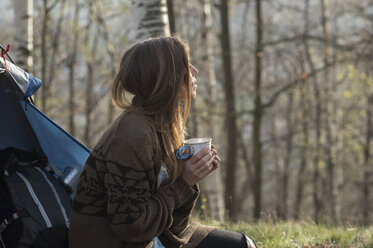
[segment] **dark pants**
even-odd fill
[[[245,235],[240,233],[229,231],[222,230],[218,229],[215,229],[215,230],[209,233],[201,242],[196,248],[247,248],[256,247],[254,242],[251,243],[254,245],[249,246]]]

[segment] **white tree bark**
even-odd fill
[[[150,37],[165,36],[169,36],[170,34],[166,0],[131,0],[132,10],[132,19],[133,27],[132,31],[131,38],[134,42],[143,40]]]
[[[13,0],[13,4],[15,12],[14,19],[15,17],[14,24],[14,49],[12,49],[14,53],[14,59],[17,65],[26,70],[30,72],[32,71],[33,63],[32,50],[33,52],[33,0]]]

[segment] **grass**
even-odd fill
[[[343,248],[373,248],[373,226],[364,228],[350,227],[329,227],[322,225],[318,225],[311,223],[295,223],[291,222],[277,223],[276,224],[263,222],[255,223],[247,223],[243,222],[239,223],[225,223],[210,221],[203,221],[204,224],[216,226],[221,229],[230,230],[243,233],[252,238],[256,241],[258,247],[275,248]]]

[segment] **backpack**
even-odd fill
[[[72,202],[69,194],[48,164],[46,158],[41,158],[32,153],[22,151],[12,148],[6,148],[0,152],[0,248],[53,248],[67,248],[68,244],[67,233]]]

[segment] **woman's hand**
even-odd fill
[[[220,158],[214,144],[212,144],[211,148],[214,153],[215,158],[213,163],[214,169],[214,170],[218,168],[219,168],[221,159]]]
[[[192,186],[196,184],[210,173],[218,168],[220,163],[220,159],[214,145],[212,145],[211,150],[207,147],[195,154],[189,159],[184,161],[184,169],[182,175],[183,179],[187,181],[190,186]]]

